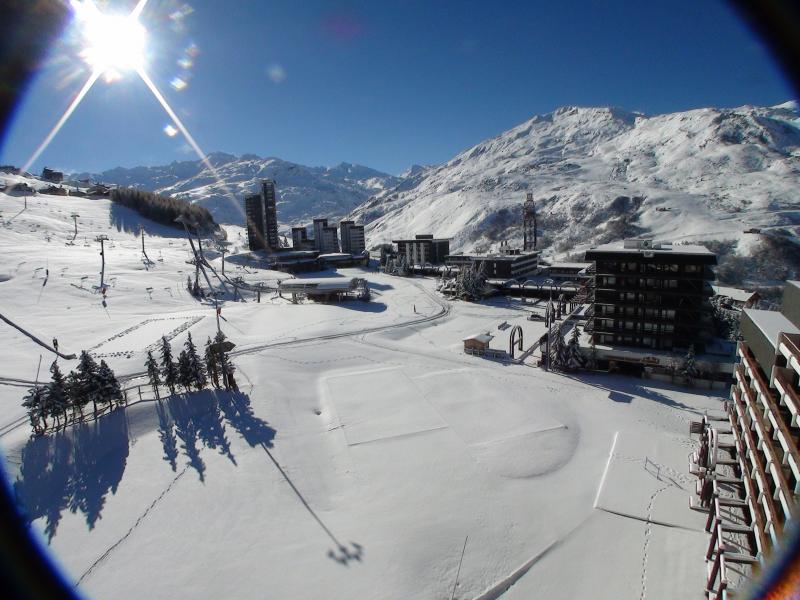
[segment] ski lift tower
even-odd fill
[[[221,272],[224,277],[225,274],[225,253],[229,252],[228,248],[231,244],[231,242],[224,240],[220,240],[216,242],[217,248],[220,252],[222,256],[222,267]]]
[[[101,271],[100,288],[101,294],[105,288],[104,279],[104,270],[105,266],[104,251],[104,242],[109,240],[108,235],[103,234],[96,236],[95,241],[99,242],[101,246],[100,257],[101,255]]]
[[[528,192],[523,208],[523,235],[524,239],[523,246],[523,251],[536,250],[537,241],[535,203],[532,192]]]
[[[77,219],[80,215],[74,212],[70,215],[72,219],[73,217],[74,225],[74,234],[72,239],[73,243],[77,236]]]

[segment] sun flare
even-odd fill
[[[147,33],[145,28],[138,20],[136,14],[124,15],[102,14],[93,3],[84,3],[76,6],[76,17],[80,20],[83,39],[83,48],[80,54],[83,59],[94,71],[108,75],[118,74],[122,71],[134,71],[144,67],[145,47]]]

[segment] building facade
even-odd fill
[[[314,248],[314,242],[308,238],[308,232],[306,226],[296,226],[291,229],[292,237],[292,245],[295,250],[309,250]]]
[[[351,244],[350,239],[350,229],[355,225],[354,221],[350,220],[346,220],[339,223],[339,239],[340,243],[341,251],[347,253],[351,252],[350,247]]]
[[[711,534],[706,555],[709,597],[721,598],[747,584],[747,579],[764,566],[771,553],[783,544],[783,533],[800,515],[798,500],[800,492],[800,337],[800,282],[792,281],[786,283],[781,311],[744,309],[741,321],[741,340],[738,345],[735,377],[725,409],[725,420],[704,420],[692,426],[700,436],[700,447],[690,458],[690,471],[698,477],[698,499],[692,498],[692,507],[707,512],[706,531]]]
[[[314,248],[321,251],[320,243],[323,237],[323,228],[328,226],[328,222],[327,218],[313,218],[314,244]]]
[[[275,180],[262,180],[260,193],[245,196],[245,210],[247,222],[248,246],[250,250],[262,250],[275,251],[281,248],[279,238],[276,205]]]
[[[637,239],[595,247],[586,252],[585,259],[594,263],[593,295],[588,326],[595,344],[631,346],[661,350],[686,349],[693,346],[696,352],[702,352],[711,335],[711,307],[709,299],[713,294],[710,284],[714,277],[711,267],[716,264],[716,256],[703,246],[675,246]]]
[[[535,274],[538,270],[538,252],[525,252],[518,250],[510,250],[505,252],[496,254],[457,254],[447,256],[446,265],[462,268],[468,266],[476,268],[482,268],[484,276],[490,279],[519,279]]]
[[[335,253],[340,252],[338,236],[338,230],[336,226],[327,226],[327,225],[321,228],[321,234],[317,241],[319,250],[321,254]]]
[[[397,245],[397,257],[404,257],[407,265],[444,264],[446,258],[449,253],[449,239],[437,239],[431,234],[417,234],[414,239],[397,240],[393,240],[393,244]]]
[[[351,225],[349,228],[349,251],[352,254],[363,254],[366,250],[366,243],[364,225]]]
[[[365,242],[364,225],[357,225],[351,220],[340,221],[339,228],[340,233],[339,240],[341,252],[353,254],[362,254],[366,248]]]

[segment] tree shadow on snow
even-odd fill
[[[683,403],[671,397],[663,392],[676,391],[684,393],[691,393],[692,389],[653,380],[647,380],[646,386],[640,383],[640,380],[630,377],[619,375],[611,375],[591,373],[575,373],[564,376],[602,390],[609,392],[609,399],[618,402],[630,403],[634,397],[638,397],[668,406],[698,414],[702,414],[698,409]],[[705,393],[711,390],[700,390]]]
[[[29,523],[40,518],[45,518],[45,534],[52,540],[64,511],[68,509],[73,513],[80,512],[85,516],[88,527],[92,529],[101,515],[107,494],[116,492],[126,466],[129,451],[128,424],[124,410],[117,410],[93,422],[79,424],[60,432],[31,439],[23,449],[19,474],[13,486],[20,510]]]
[[[31,438],[22,449],[20,469],[13,486],[19,510],[29,524],[38,519],[44,519],[44,532],[51,541],[65,511],[83,514],[89,529],[93,529],[104,508],[108,493],[116,493],[126,467],[131,442],[144,432],[156,430],[163,450],[162,458],[173,472],[177,471],[180,454],[184,456],[201,481],[205,480],[206,466],[201,455],[202,449],[215,449],[237,466],[226,432],[226,422],[251,446],[261,444],[270,448],[276,432],[268,423],[254,415],[247,395],[237,392],[202,391],[197,393],[168,396],[152,404],[144,404],[116,410],[93,422],[77,424],[52,434]],[[130,430],[129,418],[142,430],[137,433]]]

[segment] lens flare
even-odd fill
[[[76,19],[79,23],[83,41],[83,48],[80,53],[81,58],[95,71],[104,73],[136,70],[144,66],[147,31],[138,19],[147,0],[140,1],[130,15],[103,14],[92,1],[78,2],[73,0],[72,4]]]

